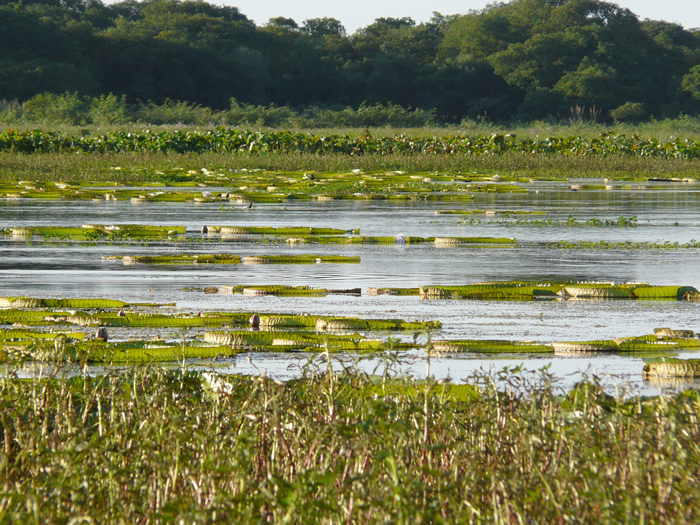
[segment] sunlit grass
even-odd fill
[[[481,388],[386,378],[386,374],[340,373],[310,366],[301,379],[281,382],[263,377],[231,377],[155,368],[135,368],[123,374],[94,377],[17,379],[11,371],[0,380],[2,442],[0,446],[0,515],[5,523],[64,522],[82,515],[95,522],[293,522],[297,523],[424,522],[693,522],[700,511],[696,469],[700,459],[697,392],[650,400],[607,396],[592,380],[561,396],[547,373],[528,375],[515,372],[471,378]]]

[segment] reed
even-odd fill
[[[307,367],[300,379],[283,382],[264,377],[225,377],[212,372],[170,371],[155,367],[132,368],[121,375],[19,378],[11,372],[0,379],[0,484],[0,520],[10,523],[65,522],[78,519],[97,522],[302,522],[325,523],[390,522],[695,522],[700,512],[700,496],[697,490],[697,465],[700,461],[699,397],[697,391],[650,399],[610,396],[592,379],[562,394],[546,371],[531,375],[514,370],[472,377],[468,386],[371,376],[349,369],[341,374],[317,365]]]

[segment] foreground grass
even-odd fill
[[[700,513],[697,473],[700,456],[699,398],[696,392],[665,399],[619,401],[603,394],[595,384],[583,383],[562,398],[553,394],[548,374],[527,377],[508,371],[501,378],[513,393],[498,393],[489,377],[474,378],[482,388],[370,378],[358,372],[342,374],[308,369],[301,379],[283,383],[261,377],[227,378],[183,371],[138,368],[117,376],[19,380],[10,373],[0,380],[0,484],[0,521],[18,523],[113,522],[294,522],[298,523],[423,522],[696,522]]]

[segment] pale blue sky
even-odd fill
[[[330,0],[309,0],[305,1],[275,0],[208,0],[211,4],[235,6],[258,25],[265,25],[271,17],[282,16],[292,18],[300,24],[306,19],[312,18],[331,17],[340,20],[350,34],[374,21],[377,17],[410,17],[419,23],[429,20],[434,10],[445,15],[466,13],[470,10],[479,10],[491,2],[483,0],[412,0],[401,2],[394,0],[345,0],[341,2]],[[612,3],[628,8],[642,19],[664,20],[681,24],[687,28],[700,28],[700,0],[621,0]]]

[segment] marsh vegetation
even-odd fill
[[[0,298],[0,321],[4,374],[0,379],[2,516],[5,521],[64,521],[83,515],[97,521],[397,521],[636,520],[682,522],[695,520],[700,508],[694,487],[697,459],[697,311],[700,270],[697,263],[698,161],[693,140],[642,140],[612,136],[549,140],[488,135],[470,141],[481,149],[428,152],[426,147],[451,141],[429,138],[413,151],[371,151],[395,140],[339,133],[356,153],[293,150],[179,151],[159,146],[99,152],[74,146],[97,138],[34,133],[46,143],[32,152],[0,151],[1,244],[0,276],[7,297]],[[169,131],[159,137],[161,145],[215,135]],[[144,145],[156,134],[134,132],[128,140]],[[295,136],[240,133],[248,138]],[[297,145],[319,138],[301,134]]]

